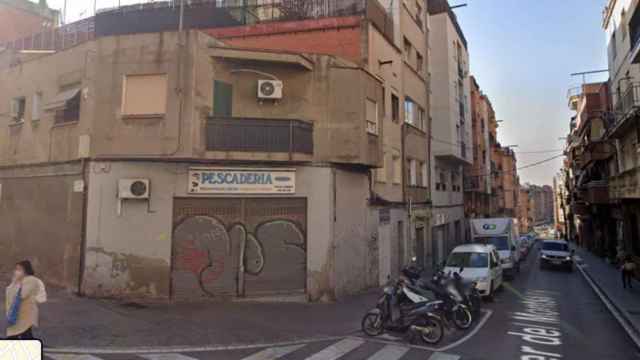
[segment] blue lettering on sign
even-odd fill
[[[273,185],[273,180],[271,174],[258,172],[253,173],[249,172],[244,173],[232,172],[203,172],[201,181],[203,184],[216,185]],[[276,180],[281,181],[278,177]]]

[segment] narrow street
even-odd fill
[[[577,269],[571,273],[561,270],[539,270],[536,244],[522,266],[521,273],[498,293],[493,302],[485,303],[489,321],[480,325],[477,331],[471,330],[465,333],[449,334],[436,349],[408,344],[401,339],[387,334],[377,338],[369,338],[358,332],[346,337],[287,344],[281,343],[269,347],[249,346],[240,346],[236,348],[211,350],[201,347],[186,348],[182,351],[154,353],[152,349],[136,354],[131,350],[123,350],[102,354],[71,354],[47,353],[48,358],[55,360],[122,360],[126,359],[173,360],[248,360],[271,359],[294,360],[384,360],[485,360],[530,359],[611,359],[622,360],[640,359],[640,352]]]

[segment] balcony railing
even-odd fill
[[[618,100],[618,101],[615,105],[616,121],[616,125],[622,122],[632,115],[640,106],[640,84],[631,84],[622,95]]]
[[[593,204],[609,204],[609,194],[608,181],[604,180],[598,181],[591,181],[586,185],[587,189],[586,199],[588,203]]]
[[[206,147],[208,151],[232,151],[249,152],[313,154],[314,149],[313,136],[313,123],[292,119],[237,118],[229,117],[210,117],[206,125]]]

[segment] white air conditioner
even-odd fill
[[[150,194],[149,179],[120,179],[118,183],[118,198],[123,199],[148,199]]]
[[[281,99],[283,95],[283,82],[276,80],[258,80],[258,99]]]

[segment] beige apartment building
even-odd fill
[[[201,32],[188,31],[101,37],[52,54],[24,54],[10,49],[0,53],[0,111],[5,131],[0,134],[0,186],[0,240],[3,264],[29,257],[42,269],[47,280],[92,296],[136,296],[181,299],[186,298],[299,294],[313,300],[334,298],[379,284],[379,248],[376,235],[378,214],[367,205],[373,191],[368,173],[383,164],[384,108],[382,80],[362,67],[335,56],[232,48]]]
[[[430,51],[432,133],[432,187],[433,209],[432,233],[434,258],[436,262],[441,262],[455,245],[466,241],[466,230],[463,193],[463,167],[472,164],[470,93],[469,60],[466,40],[455,15],[446,0],[433,0],[428,3],[430,27]]]
[[[45,53],[21,53],[21,49],[36,49],[33,42],[15,41],[0,56],[0,109],[7,132],[0,135],[0,236],[5,264],[26,256],[50,271],[47,280],[91,296],[135,296],[179,299],[283,294],[300,295],[310,300],[332,299],[384,283],[414,256],[424,263],[431,256],[429,187],[430,179],[428,60],[426,3],[402,4],[392,14],[375,0],[362,0],[345,9],[318,8],[302,19],[273,11],[257,11],[275,17],[248,21],[239,8],[221,6],[215,1],[187,5],[184,27],[200,29],[177,33],[173,24],[138,21],[151,7],[155,13],[177,11],[157,5],[138,5],[101,13],[83,21],[81,36],[65,36],[74,42],[44,42]],[[214,6],[216,18],[201,17]]]

